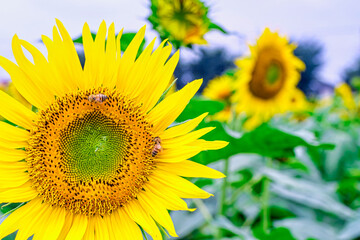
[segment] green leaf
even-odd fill
[[[209,115],[213,115],[218,112],[219,112],[225,108],[225,103],[217,101],[204,99],[205,98],[195,97],[191,99],[187,106],[184,110],[176,120],[176,122],[182,122],[197,117],[205,112],[209,112]]]
[[[208,164],[218,160],[227,158],[235,154],[242,153],[253,153],[273,158],[283,158],[296,156],[295,155],[294,149],[299,146],[303,146],[315,149],[332,149],[334,146],[330,144],[321,144],[314,142],[309,143],[302,138],[272,127],[265,123],[254,130],[246,133],[239,137],[240,133],[233,132],[220,122],[214,121],[200,124],[198,128],[209,127],[217,127],[202,138],[209,141],[217,140],[221,140],[229,142],[229,145],[225,148],[214,151],[204,151],[192,158],[193,160],[203,164]]]
[[[225,34],[228,34],[228,32],[218,25],[212,22],[211,22],[208,28],[211,29],[219,30],[220,31]]]
[[[304,146],[310,148],[333,149],[335,145],[329,144],[309,143],[300,137],[280,130],[272,127],[265,123],[260,126],[254,130],[250,132],[246,133],[237,141],[236,148],[242,153],[256,153],[260,155],[274,158],[283,157],[290,157],[295,156],[294,149],[299,146]]]
[[[280,227],[272,229],[270,232],[271,233],[265,233],[262,229],[262,228],[258,226],[259,227],[254,228],[253,231],[254,236],[258,239],[263,240],[275,240],[273,239],[280,240],[296,240],[292,234],[291,234],[290,230],[284,227]]]

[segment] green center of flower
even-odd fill
[[[270,85],[274,84],[275,83],[279,80],[279,77],[281,72],[280,67],[278,63],[271,63],[267,70],[266,77],[267,80]]]
[[[278,50],[271,48],[266,48],[261,51],[258,56],[255,63],[252,73],[252,77],[249,83],[249,87],[252,94],[257,97],[264,100],[268,100],[273,98],[280,92],[284,85],[286,78],[287,73],[284,64],[285,64]]]
[[[73,122],[63,131],[61,139],[60,148],[64,154],[64,158],[70,174],[77,180],[81,180],[86,182],[92,179],[108,179],[113,176],[121,164],[126,148],[126,141],[122,127],[118,125],[99,111],[95,111],[87,114],[83,117],[77,119]]]

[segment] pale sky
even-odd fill
[[[355,62],[355,58],[360,55],[360,4],[359,0],[225,0],[208,0],[207,3],[210,7],[210,17],[229,31],[237,33],[231,36],[225,36],[218,32],[211,33],[206,36],[211,46],[224,46],[235,55],[246,51],[248,43],[252,43],[265,27],[269,27],[291,37],[292,39],[315,38],[324,44],[325,50],[325,64],[321,74],[322,79],[333,84],[341,81],[341,74],[345,67]],[[0,9],[0,55],[13,59],[11,48],[11,40],[15,32],[21,38],[30,42],[45,51],[39,40],[42,34],[50,36],[56,18],[60,19],[73,37],[79,36],[84,22],[88,22],[92,30],[96,31],[100,23],[104,19],[109,24],[114,21],[117,31],[124,27],[126,31],[137,31],[141,26],[148,24],[146,38],[151,39],[157,35],[146,20],[149,13],[149,1],[141,0],[68,0],[57,1],[49,0],[18,0],[6,1],[2,0],[2,5]],[[182,57],[189,58],[195,55],[187,50],[182,50]],[[0,68],[0,79],[8,78],[7,73]]]

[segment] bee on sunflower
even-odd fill
[[[160,35],[161,39],[169,39],[176,48],[183,46],[191,47],[192,44],[199,44],[197,45],[208,44],[204,37],[205,34],[212,29],[216,29],[226,33],[221,27],[211,21],[208,17],[208,7],[206,7],[202,1],[198,0],[151,0],[151,7],[152,13],[147,19],[152,23],[153,27]]]
[[[231,103],[230,99],[234,91],[234,80],[232,76],[227,75],[223,75],[215,78],[209,81],[206,87],[203,91],[202,94],[206,97],[212,100],[214,100],[221,101],[225,103],[225,108],[221,111],[213,116],[212,115],[212,119],[223,122],[228,122],[232,117]]]
[[[250,55],[237,60],[235,63],[239,68],[237,73],[236,90],[232,100],[236,105],[237,114],[245,112],[249,119],[247,122],[247,128],[253,128],[266,121],[276,114],[294,110],[294,106],[293,99],[298,98],[300,90],[295,87],[300,79],[300,71],[305,70],[305,64],[292,53],[296,47],[294,44],[290,44],[286,37],[282,37],[276,32],[271,32],[267,27],[254,45],[250,46]]]
[[[82,33],[86,65],[82,68],[72,40],[62,23],[57,20],[57,25],[53,29],[53,38],[41,37],[48,51],[47,58],[31,44],[14,36],[12,46],[16,64],[0,56],[0,64],[10,75],[16,88],[27,101],[37,108],[33,111],[0,90],[0,115],[13,124],[0,122],[0,203],[25,203],[10,214],[0,225],[0,239],[16,231],[18,239],[27,239],[34,234],[34,239],[125,239],[132,240],[143,239],[142,232],[139,226],[155,239],[161,239],[161,234],[157,224],[164,227],[172,237],[177,235],[168,210],[190,210],[183,198],[207,198],[211,195],[182,177],[223,178],[222,173],[187,159],[204,150],[213,150],[222,148],[228,144],[222,141],[206,141],[199,138],[214,128],[208,128],[192,131],[207,114],[169,128],[202,84],[201,80],[192,81],[182,89],[158,102],[168,85],[179,58],[178,51],[170,59],[171,47],[164,41],[153,51],[155,41],[151,42],[137,58],[138,49],[145,35],[145,27],[141,28],[123,54],[120,49],[121,31],[116,38],[114,23],[107,29],[105,22],[101,23],[94,41],[88,25],[84,25]],[[31,61],[25,56],[24,48],[32,55]]]

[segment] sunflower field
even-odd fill
[[[147,14],[142,17],[127,8],[138,1],[119,1],[128,20],[120,23],[105,15],[118,3],[94,0],[89,2],[39,3],[39,15],[31,14],[27,28],[35,32],[40,28],[30,22],[51,16],[53,22],[35,40],[26,39],[21,32],[0,38],[0,179],[0,239],[9,240],[152,240],[180,239],[188,240],[360,240],[360,48],[354,49],[358,61],[342,70],[341,79],[336,81],[324,79],[322,72],[326,62],[324,55],[325,44],[314,39],[299,40],[273,24],[261,25],[253,38],[232,28],[215,19],[212,12],[235,17],[232,22],[243,21],[246,8],[234,14],[236,7],[254,4],[270,11],[289,4],[282,1],[260,1],[246,4],[228,0],[224,3],[201,0],[138,0]],[[16,15],[12,10],[36,4],[33,0],[19,0],[19,5],[8,3],[3,14]],[[340,26],[336,36],[343,34],[344,39],[353,39],[347,30],[354,25],[358,32],[360,20],[358,12],[352,25]],[[106,19],[93,26],[90,14],[81,22],[81,28],[73,28],[90,8],[94,10],[91,14]],[[262,18],[270,22],[275,15],[263,16],[259,9],[259,15],[245,21],[250,26]],[[68,5],[85,9],[75,19]],[[326,36],[335,32],[336,25],[318,30]],[[342,3],[350,16],[359,6]],[[344,51],[346,42],[338,43],[332,49]],[[313,1],[314,8],[335,3]],[[308,1],[294,1],[293,5],[298,7]],[[140,18],[135,32],[132,22]],[[2,21],[0,30],[6,29],[7,22]],[[215,44],[217,38],[230,40]],[[309,27],[304,16],[302,26]],[[333,17],[326,15],[329,26]],[[296,22],[287,18],[289,26]],[[235,50],[237,44],[242,51]]]

